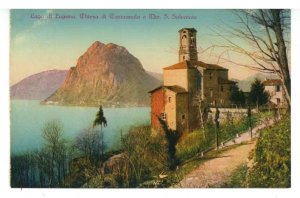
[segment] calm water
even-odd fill
[[[41,148],[43,146],[42,131],[43,125],[48,121],[55,119],[61,121],[63,124],[65,138],[71,141],[84,129],[91,126],[97,112],[99,108],[89,107],[66,107],[60,106],[40,105],[39,101],[11,100],[11,150],[12,154],[15,154]],[[108,125],[104,130],[104,139],[109,149],[119,143],[121,129],[124,135],[131,126],[135,126],[147,124],[150,124],[150,108],[146,107],[139,107],[135,108],[104,108],[104,115],[107,119]]]

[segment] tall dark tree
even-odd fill
[[[238,106],[244,106],[245,104],[245,99],[246,99],[243,91],[239,89],[240,88],[236,85],[238,84],[235,84],[231,86],[230,91],[230,97],[231,103],[232,103]]]
[[[253,83],[251,85],[251,89],[249,95],[249,99],[248,99],[251,105],[256,105],[257,107],[258,110],[259,108],[259,106],[263,105],[267,103],[268,103],[269,99],[269,95],[267,91],[265,91],[265,88],[263,84],[259,79],[255,79]]]
[[[176,156],[176,146],[180,138],[181,134],[176,131],[173,130],[168,128],[166,121],[160,118],[158,118],[164,132],[167,143],[167,149],[168,159],[169,169],[171,170],[175,170],[179,162]]]
[[[105,154],[104,153],[104,140],[103,127],[106,127],[107,125],[107,121],[105,117],[104,116],[103,110],[101,105],[99,108],[99,110],[96,115],[96,117],[93,123],[93,128],[94,128],[99,125],[100,127],[100,134],[102,134],[102,139],[101,137],[102,143],[100,144],[101,148],[101,155]]]

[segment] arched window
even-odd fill
[[[185,35],[183,35],[181,39],[182,46],[186,46],[187,44],[187,36]]]

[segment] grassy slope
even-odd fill
[[[236,170],[232,176],[230,182],[223,185],[223,187],[243,187],[282,188],[291,187],[291,149],[290,145],[291,141],[291,135],[290,116],[288,115],[279,122],[273,126],[262,130],[260,133],[261,135],[257,143],[253,158],[254,162],[254,166],[250,169],[245,165],[243,165]]]

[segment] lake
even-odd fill
[[[61,106],[41,105],[39,101],[17,100],[11,100],[11,125],[11,154],[17,154],[38,149],[39,149],[43,146],[42,129],[45,123],[52,120],[58,120],[63,123],[64,137],[71,142],[83,129],[91,127],[98,109],[97,107],[79,107]],[[134,108],[103,108],[104,114],[107,120],[108,126],[104,128],[104,140],[107,145],[107,149],[111,149],[119,143],[120,139],[121,133],[126,134],[131,126],[150,125],[150,107],[136,107]]]

